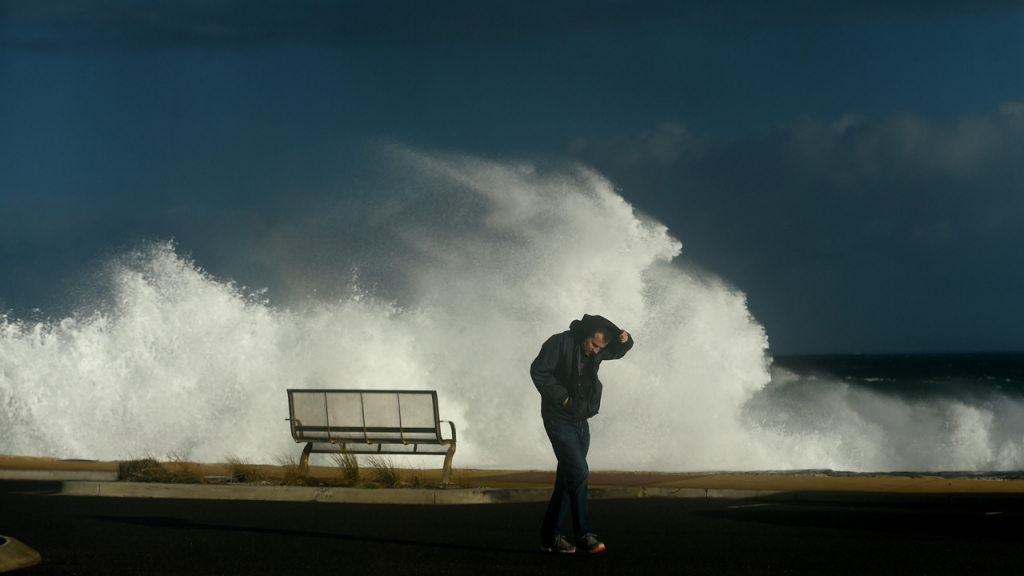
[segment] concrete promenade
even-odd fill
[[[455,470],[453,478],[458,484],[439,486],[440,470],[416,470],[420,486],[391,489],[372,489],[334,486],[340,471],[334,467],[310,467],[310,486],[285,486],[269,484],[244,484],[225,482],[230,472],[226,464],[200,464],[199,473],[212,481],[205,484],[175,484],[117,481],[117,462],[109,462],[0,456],[0,480],[54,482],[52,493],[69,496],[339,503],[434,505],[547,502],[554,479],[554,471]],[[990,474],[916,474],[912,473],[868,474],[825,471],[682,473],[593,472],[590,479],[590,500],[654,498],[691,499],[765,499],[776,501],[871,503],[941,503],[986,497],[1024,498],[1024,480],[1020,473]]]
[[[538,552],[537,532],[553,476],[550,472],[460,470],[456,478],[471,487],[458,489],[376,489],[233,485],[179,485],[115,482],[116,463],[76,462],[0,457],[0,535],[16,539],[41,555],[38,565],[16,569],[18,574],[336,574],[340,572],[384,572],[396,574],[648,574],[1017,574],[1024,516],[1024,482],[1014,478],[948,478],[912,475],[845,475],[830,473],[672,474],[594,473],[591,508],[597,534],[608,544],[608,551],[593,557],[561,557]],[[203,470],[212,477],[227,471],[213,464]],[[313,469],[314,476],[336,474],[332,469]]]
[[[1001,474],[963,474],[894,473],[880,474],[844,473],[825,471],[660,473],[591,471],[590,485],[594,498],[667,497],[711,497],[744,498],[787,494],[802,494],[806,498],[828,494],[845,494],[839,498],[870,497],[874,495],[912,495],[1024,494],[1024,472]],[[337,495],[347,492],[366,493],[371,502],[426,503],[474,503],[547,500],[554,481],[554,471],[456,470],[452,476],[465,488],[438,490],[408,489],[387,490],[221,485],[160,485],[168,488],[152,489],[150,497],[205,497],[199,493],[206,490],[213,499],[229,498],[233,490],[242,499],[260,499],[257,494],[266,493],[266,499],[337,501],[363,501],[343,498]],[[117,462],[107,462],[0,456],[0,480],[55,480],[68,485],[66,494],[146,497],[147,484],[116,482]],[[229,473],[225,464],[203,464],[200,470],[204,476],[221,477]],[[327,480],[338,475],[337,468],[312,467],[310,476]],[[426,483],[439,481],[439,470],[416,471]],[[428,500],[412,494],[443,491],[448,496]],[[317,493],[335,495],[331,498],[315,497]]]

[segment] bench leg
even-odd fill
[[[305,475],[309,470],[308,461],[313,445],[312,443],[307,443],[302,452],[300,459],[300,469]]]
[[[452,442],[445,456],[441,480],[442,484],[448,484],[450,479],[452,462],[453,456],[456,450],[456,446],[455,442]]]

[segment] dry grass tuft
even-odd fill
[[[361,482],[360,472],[357,459],[355,455],[343,446],[342,452],[330,455],[341,472],[343,482],[350,486],[358,486]]]
[[[205,479],[201,473],[199,464],[189,460],[186,454],[177,451],[173,451],[168,454],[168,462],[163,464],[164,469],[174,478],[173,483],[205,483]]]
[[[292,457],[288,455],[284,455],[277,458],[277,464],[280,470],[279,477],[275,478],[277,484],[293,486],[298,485],[309,485],[308,474],[302,470],[298,462]]]
[[[268,483],[268,475],[264,467],[249,460],[232,456],[230,456],[225,459],[233,482],[244,483]]]
[[[159,462],[149,454],[144,456],[136,457],[118,462],[118,480],[130,482],[159,482],[159,480],[154,480],[154,478],[162,476],[163,470]]]
[[[130,482],[180,483],[204,483],[204,479],[199,470],[199,464],[189,461],[184,454],[177,452],[169,452],[168,457],[168,462],[162,463],[148,453],[142,456],[118,462],[118,480]]]
[[[367,458],[371,469],[370,474],[372,481],[384,488],[396,488],[400,486],[403,480],[404,475],[402,470],[396,466],[390,458],[383,456],[374,455]]]

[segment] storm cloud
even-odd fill
[[[283,44],[334,46],[435,43],[439,40],[483,42],[503,41],[583,30],[637,28],[648,30],[684,26],[702,26],[728,30],[738,26],[803,25],[843,22],[928,19],[1019,10],[1024,4],[1019,0],[1000,0],[927,2],[868,0],[813,1],[787,0],[768,3],[745,0],[728,0],[720,2],[644,0],[634,2],[569,0],[564,2],[454,0],[442,3],[395,0],[328,2],[302,0],[285,3],[262,0],[158,0],[146,3],[129,0],[95,0],[75,3],[56,0],[6,0],[0,4],[0,17],[4,22],[0,45],[12,47],[57,48],[109,47],[133,50],[191,47],[213,48],[246,48]]]
[[[685,256],[709,265],[742,288],[760,287],[748,292],[753,312],[784,341],[800,341],[800,349],[814,349],[814,335],[829,332],[835,325],[849,326],[848,346],[863,349],[872,341],[881,349],[921,350],[938,344],[938,335],[959,334],[957,344],[965,349],[984,349],[1005,341],[1023,345],[1014,326],[1022,310],[1018,295],[1024,276],[1016,263],[1024,245],[1024,103],[1007,102],[988,114],[970,115],[942,124],[906,112],[879,117],[849,116],[833,119],[803,117],[759,135],[724,141],[693,134],[680,124],[668,124],[628,137],[599,140],[577,139],[566,148],[569,155],[606,173],[642,209],[662,216],[683,242]],[[894,327],[872,326],[872,313],[882,311],[907,321]],[[966,295],[981,292],[986,296],[977,300]]]

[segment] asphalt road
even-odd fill
[[[0,481],[0,534],[14,537],[42,553],[43,563],[16,574],[199,574],[203,575],[358,574],[382,575],[615,574],[1019,574],[1024,563],[1024,502],[1018,497],[961,498],[952,503],[915,504],[896,501],[884,505],[774,502],[753,500],[685,499],[602,500],[591,502],[596,532],[608,544],[608,551],[594,556],[556,556],[538,552],[537,531],[544,507],[543,503],[448,506],[424,506],[107,498],[52,495],[54,483]]]

